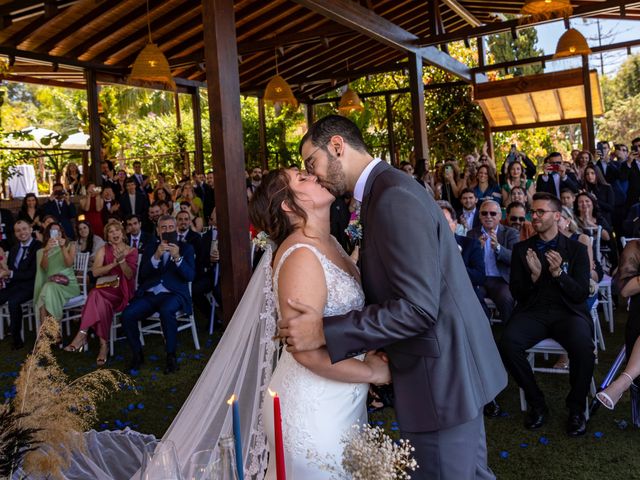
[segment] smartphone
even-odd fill
[[[552,164],[554,165],[549,165],[549,170],[552,172],[559,172],[560,170],[560,165],[556,164]]]
[[[94,190],[96,193],[100,193],[102,191],[102,187],[98,186],[97,185],[94,189]]]
[[[636,152],[636,154],[639,150],[638,146],[636,145],[631,147],[631,152]]]
[[[57,239],[59,237],[59,233],[60,233],[58,229],[54,229],[50,231],[50,238]]]
[[[162,233],[161,237],[163,242],[175,244],[177,244],[177,232],[173,231],[175,232],[166,232]]]
[[[445,166],[445,172],[452,172],[452,167],[450,165],[446,165],[448,166]]]

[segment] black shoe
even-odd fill
[[[173,373],[177,371],[179,369],[175,353],[173,354],[167,354],[166,362],[166,366],[163,373],[168,374]]]
[[[567,421],[567,434],[571,437],[577,437],[585,435],[587,423],[585,417],[583,413],[577,413],[573,414],[570,414]]]
[[[12,344],[11,349],[15,351],[15,350],[19,350],[23,348],[24,346],[24,342],[20,340],[18,341],[14,341]]]
[[[140,370],[140,368],[144,363],[144,357],[141,349],[140,351],[136,352],[133,353],[131,362],[129,366],[129,370]]]
[[[530,407],[526,415],[524,425],[526,429],[535,430],[541,428],[544,424],[548,415],[548,409],[545,405],[541,407]]]
[[[502,412],[502,410],[499,404],[494,400],[484,406],[483,412],[486,417],[494,418],[499,416]]]

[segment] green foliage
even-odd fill
[[[626,101],[640,93],[640,54],[635,54],[627,58],[613,78],[604,77],[601,83],[605,104],[605,110],[607,111],[614,107],[617,102]]]
[[[598,137],[601,139],[607,139],[629,145],[632,139],[640,136],[640,93],[630,98],[616,102],[611,110],[607,111],[604,116],[597,120],[598,130]]]
[[[518,30],[518,34],[515,40],[510,32],[497,34],[488,36],[488,50],[491,63],[496,63],[509,62],[521,59],[542,56],[544,52],[536,46],[538,40],[536,28],[527,28]],[[521,76],[542,73],[543,69],[540,64],[522,66],[507,69],[504,76]],[[510,20],[516,18],[514,15],[505,15]]]

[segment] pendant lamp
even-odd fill
[[[554,59],[568,57],[576,55],[587,55],[593,52],[582,34],[573,28],[570,28],[561,36],[558,42],[555,53],[553,57]]]
[[[131,73],[129,78],[135,80],[140,80],[150,82],[159,82],[169,86],[174,90],[177,88],[172,76],[168,60],[156,44],[152,42],[150,25],[149,10],[149,1],[147,0],[147,21],[149,42],[138,55],[133,64]]]
[[[349,82],[349,78],[347,76],[347,89],[343,94],[340,100],[338,108],[339,113],[343,115],[347,115],[353,111],[360,111],[364,110],[364,106],[361,100],[356,92],[350,88]],[[347,73],[349,69],[347,61]]]
[[[567,16],[571,14],[573,10],[569,0],[526,0],[520,12],[523,15],[528,15],[541,18],[548,18],[552,16]]]
[[[288,83],[278,73],[277,51],[275,55],[276,63],[276,74],[268,83],[265,89],[264,95],[263,97],[264,101],[274,104],[288,104],[294,107],[298,107],[298,102],[294,95],[292,90]]]

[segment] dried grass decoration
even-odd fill
[[[0,471],[0,475],[11,477],[13,471],[21,465],[27,475],[38,474],[56,479],[63,479],[62,472],[69,467],[72,451],[85,451],[86,446],[83,433],[97,420],[97,403],[109,397],[111,393],[131,384],[129,376],[115,370],[101,369],[82,376],[70,382],[52,353],[52,344],[56,343],[60,333],[60,325],[53,317],[47,316],[41,327],[32,353],[25,359],[15,383],[16,394],[10,405],[5,405],[0,418],[0,467],[8,466],[8,472]],[[12,428],[19,439],[6,438],[5,428]]]

